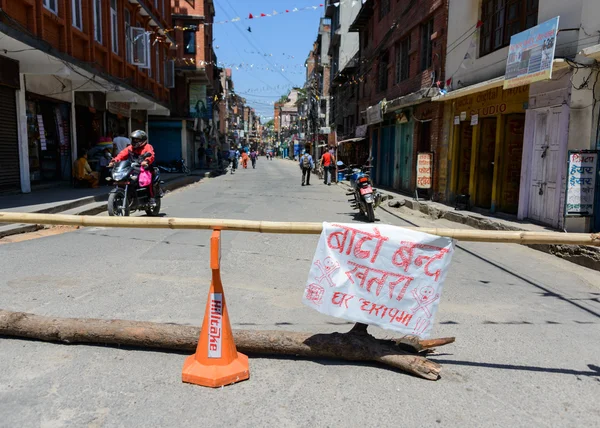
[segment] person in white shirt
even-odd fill
[[[115,148],[115,153],[117,154],[122,152],[125,148],[131,144],[130,139],[126,137],[125,138],[126,132],[125,128],[120,128],[119,131],[119,136],[115,137],[113,140],[113,144]]]

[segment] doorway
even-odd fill
[[[471,167],[471,158],[472,146],[473,128],[469,123],[463,122],[460,126],[459,133],[460,131],[458,145],[459,146],[458,153],[458,178],[456,186],[456,194],[469,194],[470,173]]]
[[[491,208],[494,170],[494,162],[496,143],[496,139],[497,121],[496,117],[481,119],[480,126],[480,140],[478,150],[477,165],[475,205],[479,207],[487,209]]]

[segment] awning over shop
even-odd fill
[[[343,144],[346,143],[350,143],[357,142],[365,140],[365,138],[350,138],[352,139],[348,139],[337,142],[338,146]]]
[[[458,98],[476,93],[485,91],[494,88],[503,86],[504,82],[504,76],[502,76],[497,78],[488,80],[480,83],[463,88],[455,90],[444,95],[440,95],[432,98],[432,101],[446,101]]]
[[[496,78],[485,81],[449,92],[443,95],[439,95],[432,98],[432,101],[443,102],[491,89],[504,86],[505,76],[501,76]],[[568,68],[569,66],[567,62],[563,59],[554,59],[553,64],[553,72],[560,71]]]

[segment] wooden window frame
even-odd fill
[[[511,37],[538,24],[539,0],[483,0],[481,10],[481,20],[483,24],[480,30],[480,36],[479,57],[485,56],[509,45]],[[518,7],[517,15],[511,18],[510,13],[514,7]]]
[[[72,10],[72,26],[82,32],[84,27],[83,23],[83,19],[82,0],[71,0]],[[76,5],[79,5],[79,12],[77,15],[77,9]],[[77,18],[79,22],[80,25],[77,25]]]
[[[421,25],[421,37],[420,56],[420,65],[421,71],[425,71],[432,67],[433,61],[432,57],[433,53],[433,42],[431,38],[433,34],[434,26],[434,19],[432,18],[425,23]]]
[[[44,8],[56,15],[58,16],[59,4],[59,0],[54,0],[54,9],[51,8],[50,3],[53,0],[43,0],[43,4]]]
[[[391,1],[389,0],[379,0],[379,20],[381,21],[390,11],[390,5]]]
[[[396,67],[395,80],[396,84],[400,83],[406,80],[410,77],[410,58],[411,40],[409,35],[399,42],[396,46]]]
[[[114,54],[119,55],[119,23],[118,4],[117,0],[110,0],[109,6],[110,14],[110,21],[111,43],[111,49]],[[115,8],[113,8],[113,1],[114,1]]]
[[[102,24],[103,26],[102,11],[102,0],[92,0],[93,6],[93,36],[95,41],[100,44],[103,44],[103,31]],[[98,10],[98,6],[101,8]]]

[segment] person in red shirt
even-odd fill
[[[141,130],[136,130],[130,135],[131,144],[124,149],[114,157],[108,166],[109,168],[113,167],[115,163],[129,159],[133,162],[139,162],[144,154],[149,153],[150,156],[142,160],[141,165],[145,170],[150,170],[154,179],[154,169],[148,167],[155,161],[155,155],[153,147],[147,142],[147,134]],[[153,205],[156,203],[154,199],[154,192],[153,179],[149,187],[150,199],[150,204]]]
[[[331,151],[325,152],[322,156],[321,161],[323,166],[324,174],[324,184],[331,185],[331,176],[333,173],[333,168],[335,163],[335,159],[332,153],[332,149]]]

